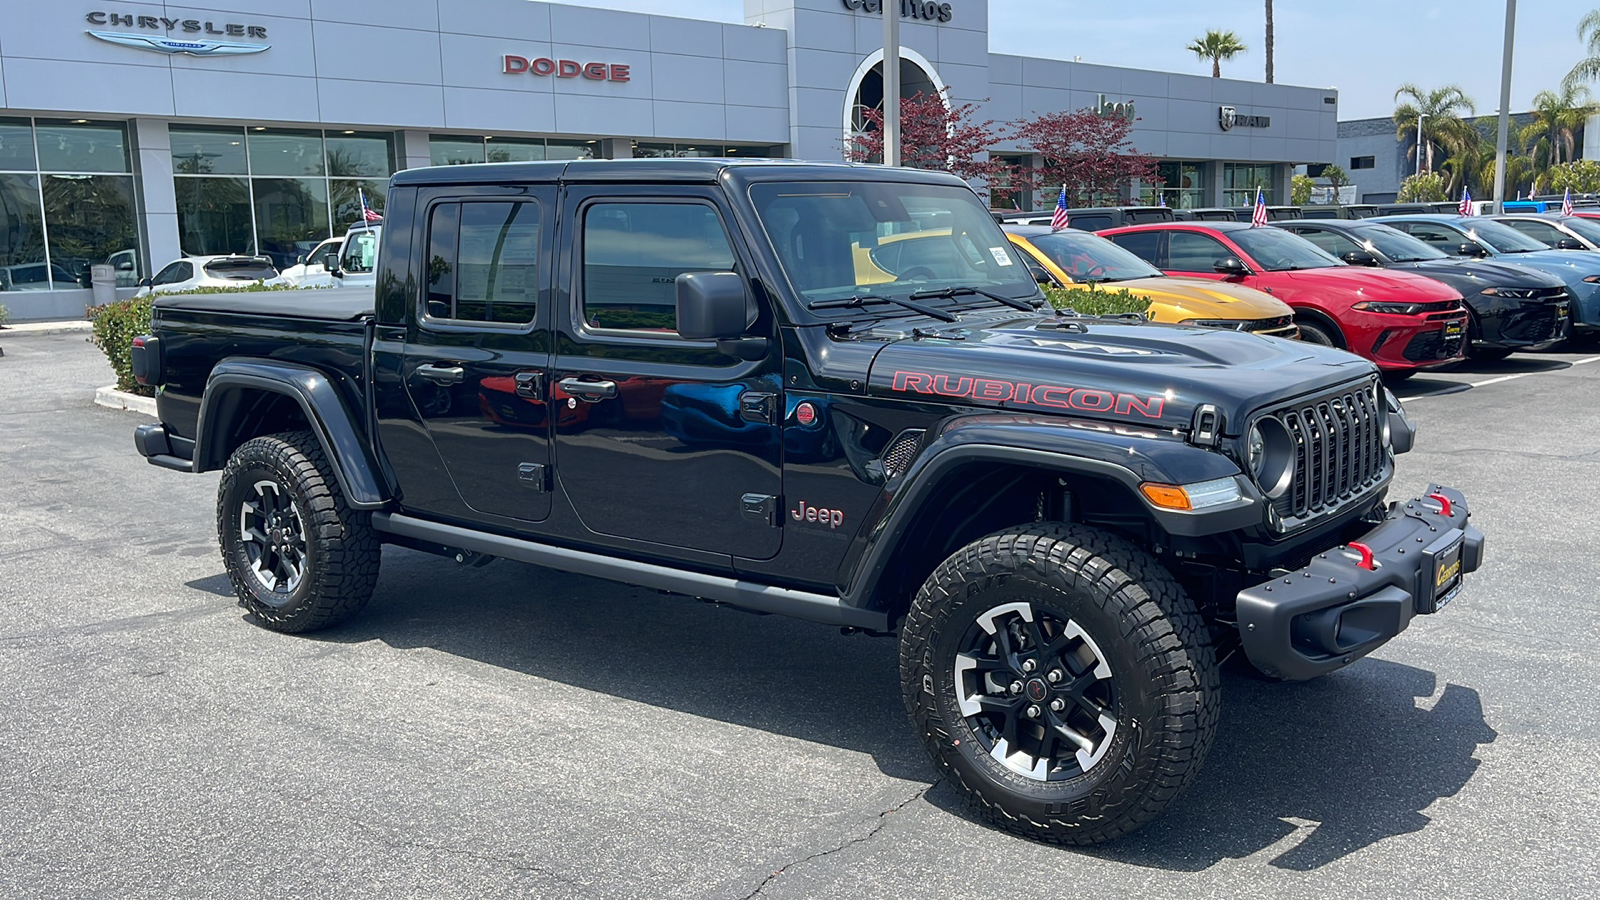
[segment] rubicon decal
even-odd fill
[[[1143,396],[1093,389],[1044,384],[1034,384],[997,379],[901,371],[895,371],[892,382],[894,391],[963,398],[992,403],[1015,403],[1047,408],[1070,409],[1088,412],[1112,412],[1117,415],[1137,414],[1150,419],[1161,419],[1165,398],[1161,396]]]
[[[844,516],[843,512],[836,509],[820,508],[810,506],[803,500],[799,500],[795,508],[789,510],[789,514],[795,521],[808,522],[827,525],[830,529],[837,529],[842,524]]]

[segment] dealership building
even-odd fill
[[[15,320],[77,316],[90,301],[90,266],[110,264],[123,294],[171,260],[187,255],[259,252],[283,266],[361,217],[362,200],[381,211],[387,178],[400,168],[469,162],[660,156],[787,157],[836,161],[881,95],[882,0],[745,0],[745,22],[736,24],[523,0],[201,0],[194,5],[78,0],[10,16],[0,46],[0,299]],[[1160,186],[1128,184],[1129,197],[1176,206],[1245,205],[1262,185],[1270,202],[1285,199],[1294,165],[1335,161],[1336,91],[1018,56],[991,46],[987,0],[901,0],[902,92],[945,90],[953,103],[980,103],[982,118],[1009,121],[1040,113],[1087,108],[1134,117],[1133,145],[1159,159]],[[1023,148],[1000,146],[994,151],[1031,162]]]

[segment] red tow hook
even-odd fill
[[[1355,542],[1350,542],[1347,546],[1360,554],[1360,559],[1357,563],[1358,567],[1371,571],[1375,569],[1374,562],[1373,552],[1370,547],[1363,543]]]
[[[1452,511],[1453,507],[1451,501],[1445,496],[1439,493],[1428,494],[1428,499],[1433,499],[1438,501],[1441,506],[1440,513],[1448,518],[1453,517]]]

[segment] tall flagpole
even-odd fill
[[[1505,177],[1507,158],[1507,144],[1509,125],[1509,107],[1512,65],[1512,55],[1516,0],[1507,0],[1502,69],[1498,131],[1496,146],[1496,161],[1493,209],[1496,214],[1502,214],[1505,189]]]
[[[883,16],[883,41],[884,45],[883,74],[883,164],[889,166],[899,166],[901,161],[900,107],[899,0],[880,0]]]

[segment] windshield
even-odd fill
[[[1044,254],[1076,282],[1114,282],[1137,278],[1164,277],[1162,272],[1131,252],[1104,238],[1088,233],[1068,230],[1027,236],[1026,240]]]
[[[1375,224],[1351,230],[1352,235],[1369,250],[1375,250],[1395,262],[1410,262],[1450,258],[1447,255],[1418,239],[1387,225]]]
[[[1470,222],[1463,222],[1458,226],[1466,230],[1470,238],[1489,247],[1493,251],[1504,253],[1516,253],[1548,250],[1546,245],[1502,223],[1484,220],[1475,220]]]
[[[978,288],[1010,298],[1037,297],[1037,283],[977,197],[967,188],[932,184],[877,182],[777,182],[752,185],[749,194],[768,238],[792,287],[807,304],[862,295],[908,296],[915,292],[958,287]],[[973,302],[970,293],[959,302]],[[876,306],[875,315],[888,307]]]
[[[1577,217],[1570,217],[1562,220],[1562,225],[1595,245],[1600,246],[1600,223],[1594,220]]]
[[[1283,271],[1341,266],[1346,264],[1304,238],[1276,228],[1253,227],[1231,230],[1225,233],[1261,267],[1269,271]]]

